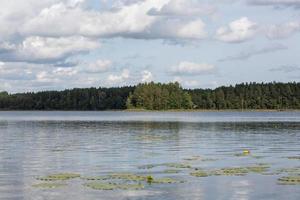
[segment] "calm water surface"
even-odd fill
[[[131,199],[156,200],[214,200],[219,199],[254,200],[261,199],[280,200],[284,199],[295,200],[300,200],[300,185],[279,185],[277,179],[288,174],[273,173],[279,169],[300,167],[300,159],[290,159],[286,157],[300,156],[300,112],[193,112],[189,113],[181,112],[136,112],[0,112],[0,199],[57,200],[94,200],[99,199],[108,200],[112,199],[123,200]],[[78,173],[82,176],[96,176],[122,172],[146,175],[150,174],[154,177],[168,177],[184,181],[184,183],[147,185],[141,190],[124,190],[102,191],[94,190],[84,186],[88,181],[79,178],[66,181],[67,186],[61,188],[51,189],[36,188],[31,186],[42,182],[35,178],[51,174],[69,172]],[[255,165],[261,163],[268,164],[270,168],[268,174],[262,174],[250,173],[244,176],[211,176],[203,178],[195,177],[190,175],[194,168],[202,168],[208,170],[230,167],[243,167]],[[160,166],[149,169],[140,169],[144,164],[182,163],[190,165],[192,169],[180,169],[180,173],[170,174],[163,173],[166,167]],[[248,156],[237,156],[245,149],[249,149],[252,154]]]

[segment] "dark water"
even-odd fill
[[[121,200],[129,199],[178,200],[189,199],[193,200],[206,199],[210,200],[221,199],[253,200],[260,199],[280,200],[285,199],[300,200],[300,185],[279,185],[277,179],[287,174],[276,174],[271,173],[283,168],[300,167],[300,160],[286,158],[293,156],[300,156],[300,112],[221,112],[165,113],[155,112],[151,113],[117,112],[0,112],[0,199],[31,199],[35,200],[54,199],[74,200],[115,199]],[[141,190],[124,190],[102,191],[94,190],[83,186],[87,181],[78,178],[66,181],[67,187],[52,189],[35,188],[31,186],[40,182],[37,177],[64,172],[78,173],[84,176],[103,175],[123,172],[141,174],[150,174],[154,177],[169,177],[184,181],[184,183],[147,185]],[[250,173],[244,176],[211,176],[203,178],[190,176],[193,169],[181,169],[180,173],[172,174],[165,174],[163,167],[156,167],[152,169],[139,169],[139,166],[150,164],[162,164],[164,163],[187,163],[194,168],[201,168],[209,170],[230,167],[239,167],[255,165],[259,163],[269,164],[270,168],[270,174],[262,174]],[[251,156],[234,156],[246,149],[251,151]],[[198,160],[185,160],[192,157],[202,158]]]

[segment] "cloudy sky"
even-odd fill
[[[153,81],[160,82],[178,81],[186,88],[214,88],[218,86],[252,81],[259,82],[282,81],[300,81],[300,0],[25,0],[0,1],[0,91],[19,92],[61,89],[79,87],[103,87],[131,85],[141,82]]]

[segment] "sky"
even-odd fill
[[[219,86],[235,84],[245,82],[283,82],[300,81],[300,0],[41,0],[11,0],[0,2],[0,91],[4,90],[11,93],[22,92],[52,90],[62,90],[67,88],[104,87],[115,87],[153,81],[158,82],[170,82],[177,81],[185,88],[215,88]]]

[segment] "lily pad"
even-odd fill
[[[168,174],[174,174],[182,172],[180,171],[182,170],[174,169],[167,169],[162,172]]]
[[[170,178],[164,177],[166,178],[161,178],[153,179],[152,183],[159,184],[170,184],[179,183],[183,183],[184,181],[177,180],[172,178]]]
[[[182,163],[168,163],[164,164],[165,166],[173,168],[190,168],[192,167],[188,164]]]
[[[286,158],[289,158],[287,159],[294,160],[300,160],[300,156],[291,156]]]
[[[138,169],[150,169],[160,166],[160,164],[149,164],[147,165],[143,165],[138,167]]]
[[[72,179],[80,177],[80,174],[70,173],[57,173],[59,174],[54,174],[43,177],[38,177],[37,180],[46,181],[60,181]]]
[[[246,168],[249,172],[256,173],[263,173],[267,172],[270,167],[266,165],[256,165],[258,166],[254,166],[246,167]]]
[[[300,174],[300,167],[296,167],[292,168],[284,168],[277,170],[278,173],[282,173],[295,174]]]
[[[112,174],[108,176],[109,178],[114,179],[119,179],[131,181],[143,181],[147,180],[147,176],[138,175],[129,173],[114,173],[116,174]]]
[[[245,168],[241,167],[238,167],[234,168],[225,168],[218,170],[212,171],[211,174],[213,175],[220,176],[224,175],[222,176],[242,176],[246,175],[249,171]]]
[[[143,189],[144,187],[144,185],[140,184],[123,184],[109,183],[97,182],[93,182],[91,183],[83,184],[87,187],[97,190],[114,190],[118,189],[123,190],[136,190]]]
[[[111,178],[108,176],[91,176],[89,177],[81,177],[81,179],[86,180],[94,181],[99,180],[108,180]]]
[[[194,161],[201,160],[201,157],[199,156],[193,156],[189,158],[185,158],[182,160],[189,161]]]
[[[278,183],[280,184],[289,185],[300,185],[300,176],[289,176],[285,177],[282,177],[278,179]]]
[[[190,175],[197,177],[208,177],[210,174],[202,170],[197,170],[195,171],[190,173]]]

